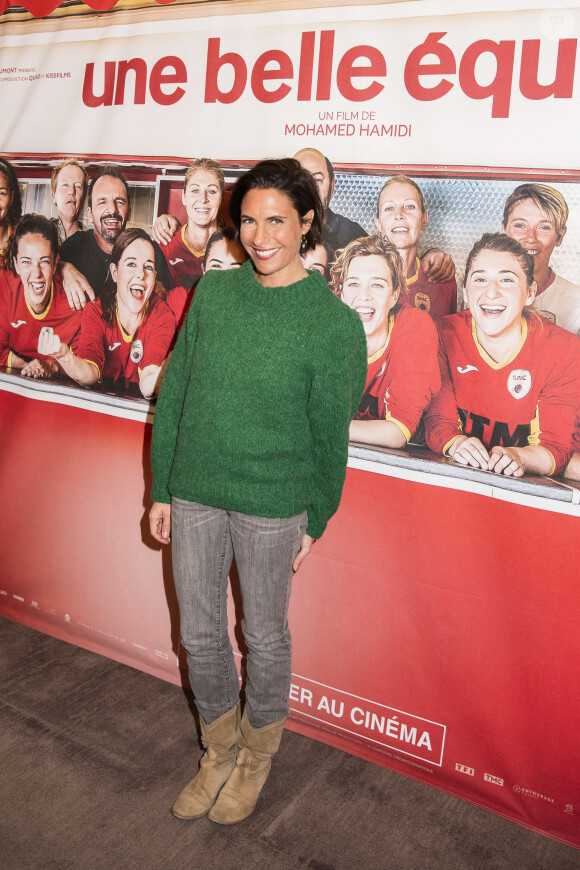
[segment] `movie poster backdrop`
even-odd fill
[[[436,247],[450,254],[456,265],[458,311],[463,307],[463,268],[468,251],[483,232],[500,230],[504,201],[518,184],[533,180],[560,190],[570,209],[566,235],[549,262],[556,274],[580,284],[580,187],[577,57],[580,14],[576,3],[556,12],[530,0],[509,12],[486,12],[484,3],[472,3],[469,12],[450,14],[448,2],[409,3],[251,13],[234,2],[223,16],[206,15],[199,6],[159,9],[154,17],[135,13],[92,15],[81,22],[30,22],[0,36],[1,151],[16,167],[23,193],[23,211],[54,216],[49,177],[56,162],[71,155],[85,163],[91,176],[104,164],[117,164],[129,181],[133,224],[149,230],[156,216],[167,211],[185,220],[179,197],[187,164],[199,156],[214,157],[224,168],[227,188],[254,161],[314,147],[335,165],[336,183],[331,208],[373,233],[377,196],[388,176],[405,173],[419,183],[430,215],[418,251]],[[437,477],[419,472],[390,478],[375,474],[371,450],[350,468],[342,507],[315,555],[309,601],[303,589],[294,601],[297,668],[290,699],[295,723],[306,733],[459,795],[577,846],[577,812],[564,746],[549,770],[530,761],[539,734],[548,741],[551,717],[518,737],[519,702],[505,700],[513,688],[500,669],[514,620],[498,576],[496,585],[485,568],[497,521],[512,529],[519,561],[509,580],[532,602],[517,629],[517,667],[536,659],[526,646],[527,632],[534,632],[543,655],[535,675],[540,685],[553,685],[546,660],[555,661],[557,603],[570,595],[565,583],[577,554],[578,492],[567,507],[537,508],[544,497],[473,511],[474,501],[492,493],[493,483],[445,483],[445,464]],[[154,405],[100,385],[85,391],[62,379],[19,387],[19,375],[5,369],[0,380],[3,443],[15,433],[5,493],[16,492],[37,431],[42,427],[48,450],[45,471],[58,485],[57,499],[63,510],[91,503],[92,515],[104,516],[111,565],[124,562],[126,542],[114,544],[118,527],[130,537],[141,521],[149,479],[147,452]],[[12,552],[3,572],[0,608],[7,615],[180,683],[176,605],[166,559],[163,591],[148,585],[142,596],[130,575],[151,579],[160,565],[140,539],[132,544],[131,572],[120,582],[112,573],[100,594],[98,573],[81,597],[65,571],[56,584],[38,589],[39,559],[85,566],[89,578],[100,558],[102,540],[82,528],[68,556],[45,530],[24,559]],[[389,516],[393,497],[412,514],[432,481],[434,515],[421,515],[420,536],[435,543],[437,516],[448,510],[450,530],[468,524],[478,554],[467,581],[483,588],[490,610],[481,612],[464,597],[450,622],[460,584],[452,552],[434,543],[432,561],[447,579],[426,590],[405,522],[390,524],[402,538],[399,560],[386,572],[381,516]],[[470,679],[434,673],[450,637],[471,663],[483,697],[495,697],[491,708],[469,717]],[[527,582],[535,563],[526,548],[522,517],[536,541],[549,528],[556,542],[550,551],[558,578],[550,597],[539,581]],[[573,710],[576,613],[564,632],[559,688],[552,693],[553,713]],[[331,607],[346,652],[362,647],[365,660],[384,659],[374,670],[383,681],[382,688],[348,656],[327,655],[336,642],[302,616],[312,611],[314,623]],[[485,729],[502,749],[487,754],[467,737],[468,728]],[[520,677],[518,685],[523,706],[537,704],[534,680]],[[350,563],[370,598],[366,604],[348,590]],[[492,611],[498,652],[488,668],[489,645],[483,646]],[[563,484],[534,481],[534,493],[544,490],[546,505]],[[30,516],[39,523],[52,502],[40,494]],[[360,505],[367,497],[376,508],[361,526]],[[573,733],[559,717],[560,739],[573,743]],[[350,528],[359,542],[370,536],[362,551],[347,544]],[[497,560],[511,558],[508,546],[497,542]],[[55,107],[51,119],[39,126],[47,105]],[[71,451],[61,438],[65,430],[77,446]],[[14,538],[26,549],[25,533],[18,528]],[[496,722],[499,709],[510,727]],[[369,608],[378,583],[380,598]]]

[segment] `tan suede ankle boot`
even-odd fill
[[[234,768],[239,737],[240,715],[239,701],[235,707],[208,725],[200,718],[203,745],[206,751],[201,759],[199,772],[181,792],[171,809],[172,814],[181,819],[193,820],[203,817],[213,805],[219,792]]]
[[[286,717],[270,725],[257,729],[252,728],[244,710],[240,728],[241,733],[235,766],[227,782],[223,787],[208,816],[211,821],[225,825],[241,822],[253,812],[260,793],[270,770],[272,758],[278,750]]]

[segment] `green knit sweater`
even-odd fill
[[[200,283],[170,359],[155,411],[152,443],[153,501],[168,502],[172,496],[238,512],[268,517],[288,517],[308,510],[308,534],[318,539],[338,506],[346,473],[349,427],[365,386],[367,363],[366,341],[360,318],[333,294],[317,271],[287,287],[266,288],[255,280],[251,260],[239,269],[208,272]]]

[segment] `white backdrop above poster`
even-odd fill
[[[473,12],[457,14],[458,4],[427,2],[315,9],[305,17],[303,10],[182,18],[165,15],[161,7],[156,19],[119,26],[114,15],[88,19],[85,29],[54,30],[51,23],[24,36],[6,35],[0,39],[0,91],[3,109],[2,150],[8,153],[114,155],[187,158],[207,153],[220,160],[246,160],[291,153],[306,145],[316,146],[337,163],[509,166],[577,169],[580,164],[576,142],[580,129],[576,64],[580,18],[578,7],[557,10],[531,3],[516,11]]]

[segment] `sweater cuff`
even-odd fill
[[[151,493],[151,498],[153,502],[164,503],[171,504],[171,496],[167,490],[162,488],[157,488],[153,487]]]
[[[306,534],[310,535],[313,539],[318,540],[322,535],[326,528],[327,523],[311,515],[309,511],[307,511],[308,523],[306,530]]]

